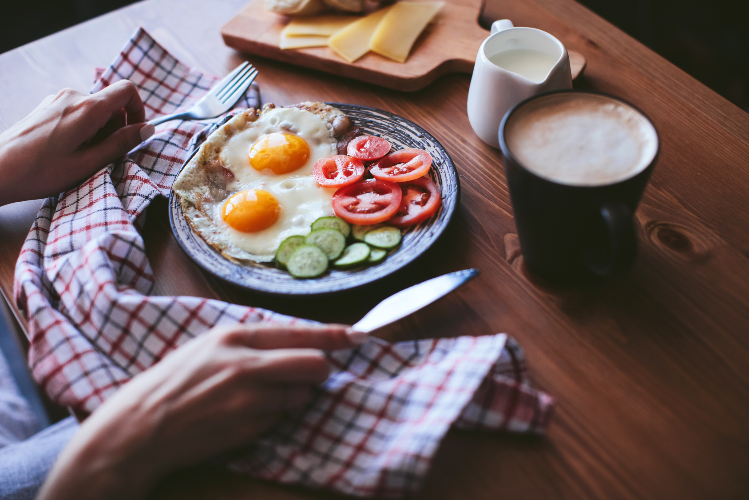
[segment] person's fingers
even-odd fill
[[[285,398],[283,408],[285,411],[296,410],[305,406],[312,400],[313,394],[311,387],[301,386],[293,386],[285,391]]]
[[[117,130],[112,134],[99,142],[88,147],[83,151],[84,163],[91,166],[93,171],[103,167],[109,163],[123,156],[149,137],[154,134],[154,127],[151,125],[145,125],[141,123],[128,125]]]
[[[234,428],[236,432],[236,438],[241,442],[255,438],[260,435],[269,430],[277,424],[284,414],[280,412],[275,414],[267,413],[269,414],[256,415],[237,424]]]
[[[90,141],[91,144],[96,144],[108,137],[121,128],[125,127],[127,123],[125,111],[121,109],[114,112],[109,120],[94,136]]]
[[[245,346],[256,349],[305,348],[311,348],[325,350],[333,350],[350,348],[366,341],[367,335],[361,332],[356,332],[346,325],[328,324],[330,325],[294,326],[256,325],[237,325],[225,328],[221,331],[227,343]]]
[[[258,351],[248,351],[245,367],[247,375],[252,379],[257,381],[279,383],[301,383],[316,385],[325,381],[330,373],[330,367],[324,354],[321,350],[301,348],[297,349],[280,349],[265,351],[259,356]]]
[[[130,125],[145,122],[145,108],[134,84],[127,80],[121,80],[103,89],[94,95],[112,112],[120,109],[124,109],[127,116],[127,123]]]
[[[288,384],[280,385],[282,384],[261,386],[253,389],[253,396],[246,409],[252,415],[284,412],[298,409],[304,406],[310,402],[312,398],[312,390],[310,386],[297,384],[293,385]]]

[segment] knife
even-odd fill
[[[389,297],[381,302],[371,310],[358,322],[351,327],[356,331],[369,333],[409,315],[437,300],[480,274],[477,269],[468,269],[443,275],[405,289]]]

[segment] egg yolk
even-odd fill
[[[249,152],[250,163],[253,168],[258,171],[269,169],[278,175],[289,173],[303,166],[310,157],[310,148],[304,139],[295,135],[282,133],[272,133],[263,136],[252,146]]]
[[[274,224],[279,215],[280,207],[275,197],[263,190],[254,189],[240,192],[227,199],[222,208],[222,218],[231,227],[242,232],[256,232],[267,228]]]

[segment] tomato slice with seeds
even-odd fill
[[[344,155],[335,155],[320,159],[313,167],[313,175],[315,179],[320,186],[333,188],[346,186],[354,183],[358,181],[363,177],[365,170],[364,164],[360,160]]]
[[[423,176],[428,172],[432,163],[432,158],[426,151],[419,149],[404,149],[390,154],[380,160],[370,169],[370,173],[377,179],[393,182],[407,182]]]
[[[386,221],[395,215],[401,204],[402,192],[400,187],[396,184],[375,179],[368,179],[344,187],[337,190],[332,199],[332,204],[335,214],[349,223],[361,225],[371,225]]]
[[[441,204],[441,197],[439,189],[436,185],[429,177],[425,176],[406,183],[399,184],[402,194],[401,203],[399,209],[394,217],[387,222],[390,224],[402,228],[420,223],[433,215],[437,211]]]
[[[350,141],[347,147],[347,154],[352,157],[365,161],[372,161],[377,160],[387,155],[391,147],[390,143],[386,140],[376,136],[368,135],[363,135],[357,137]]]

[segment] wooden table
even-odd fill
[[[590,61],[581,86],[618,95],[637,105],[653,119],[661,135],[661,156],[637,215],[641,254],[631,273],[601,286],[571,289],[549,287],[526,273],[520,253],[500,153],[484,145],[470,130],[465,110],[469,76],[446,76],[421,92],[405,94],[256,58],[250,59],[259,68],[263,101],[287,104],[305,100],[349,102],[382,108],[405,116],[432,132],[451,154],[459,170],[462,194],[455,221],[444,237],[408,270],[365,289],[328,299],[281,300],[243,292],[214,281],[182,254],[169,230],[164,200],[151,206],[144,236],[156,279],[156,293],[215,297],[326,321],[353,322],[378,301],[403,287],[446,272],[473,266],[484,274],[470,285],[381,333],[387,339],[509,332],[526,348],[534,384],[558,398],[556,412],[546,438],[451,432],[439,452],[421,498],[459,498],[747,498],[748,481],[748,115],[572,0],[490,0],[485,18],[510,17],[517,25],[544,28]],[[242,8],[246,0],[211,2],[203,0],[153,0],[122,9],[0,56],[0,131],[21,118],[46,96],[67,85],[84,91],[91,87],[93,66],[107,66],[137,27],[142,25],[186,63],[213,74],[223,74],[243,58],[222,44],[218,28]],[[168,498],[324,498],[328,495],[264,483],[201,467],[164,480],[156,497]],[[10,298],[15,259],[40,202],[33,201],[0,208],[0,288]]]

